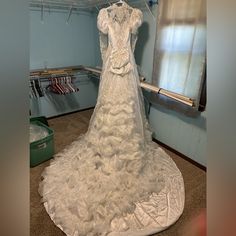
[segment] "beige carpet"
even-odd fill
[[[202,170],[173,153],[166,150],[176,163],[178,167],[182,172],[185,184],[186,194],[186,199],[184,213],[174,226],[160,233],[156,234],[156,236],[180,236],[185,235],[184,227],[194,215],[200,211],[201,209],[206,207],[206,173]],[[56,227],[47,214],[40,200],[40,197],[38,193],[38,185],[42,171],[50,163],[48,161],[30,169],[30,217],[30,236],[61,236],[65,235],[60,229]],[[55,151],[58,152],[73,141],[75,140],[78,135],[86,132],[93,110],[85,110],[87,111],[78,112],[73,114],[67,115],[49,120],[49,125],[54,131],[54,135]]]

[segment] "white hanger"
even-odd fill
[[[119,5],[121,4],[121,5],[125,2],[122,0],[120,0],[114,4]]]

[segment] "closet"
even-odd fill
[[[29,85],[30,113],[31,119],[44,117],[54,136],[55,145],[51,149],[55,155],[50,155],[41,162],[32,163],[31,174],[36,181],[32,181],[31,188],[33,193],[37,191],[44,200],[44,204],[39,203],[38,196],[31,199],[33,209],[40,209],[44,206],[52,222],[47,217],[46,224],[39,230],[37,225],[44,216],[40,214],[32,214],[32,231],[45,234],[54,224],[59,227],[51,231],[57,236],[61,230],[68,235],[96,235],[102,233],[127,231],[125,235],[136,235],[137,230],[147,230],[138,235],[146,235],[159,232],[174,224],[182,214],[189,214],[191,207],[195,204],[192,192],[188,189],[186,196],[187,202],[185,213],[185,180],[190,183],[195,172],[190,163],[184,163],[188,157],[196,161],[203,170],[195,169],[199,175],[196,179],[204,178],[205,128],[205,114],[198,111],[198,101],[187,94],[177,92],[153,82],[153,73],[156,69],[155,58],[160,58],[157,38],[160,1],[136,0],[119,1],[93,0],[89,1],[81,0],[30,0],[30,66]],[[176,103],[187,111],[193,111],[195,116],[191,117],[159,103],[158,99],[165,99],[175,107]],[[199,195],[205,196],[205,182],[201,180]],[[205,208],[204,196],[197,207]],[[46,170],[39,181],[42,166]],[[170,0],[170,5],[181,0]],[[40,144],[38,149],[49,146]],[[193,183],[193,188],[197,187],[198,183]],[[166,73],[174,74],[177,70]]]
[[[52,117],[88,108],[94,107],[96,101],[98,86],[98,81],[90,76],[87,72],[79,69],[82,65],[97,66],[99,58],[98,38],[96,28],[96,16],[94,8],[72,8],[68,1],[63,3],[58,1],[30,1],[30,68],[31,72],[30,77],[30,110],[31,116],[41,116]],[[57,77],[59,86],[63,86],[62,80],[67,77],[71,78],[71,82],[78,91],[62,94],[58,93],[50,89],[50,85]],[[40,85],[43,95],[39,97],[32,96],[32,87],[35,82]],[[72,66],[75,69],[70,70]]]

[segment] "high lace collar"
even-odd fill
[[[124,1],[120,3],[118,2],[114,3],[109,7],[106,9],[112,9],[127,8],[127,9],[132,8]],[[122,5],[117,5],[120,4]]]
[[[111,5],[117,6],[115,7],[120,7],[127,6],[127,3],[124,1],[120,2],[117,2]]]
[[[111,6],[107,8],[108,13],[113,21],[118,23],[121,24],[122,24],[128,19],[126,18],[130,16],[130,11],[132,8],[125,2],[123,2],[122,5],[118,6],[117,3],[112,4]]]

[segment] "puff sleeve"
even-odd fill
[[[136,43],[137,41],[137,35],[138,29],[141,25],[143,21],[143,16],[142,12],[138,9],[134,9],[131,16],[131,44],[132,50],[134,53]]]
[[[105,62],[107,49],[108,45],[108,35],[107,37],[108,31],[108,17],[106,9],[101,9],[98,15],[97,22],[97,26],[99,30],[100,47],[101,55],[103,62]]]
[[[106,10],[107,9],[101,9],[99,12],[97,19],[97,26],[100,32],[104,33],[102,34],[107,34],[108,32],[108,14]]]
[[[132,34],[136,34],[138,30],[138,29],[141,25],[143,21],[143,13],[138,9],[134,9],[131,16],[131,30]]]

